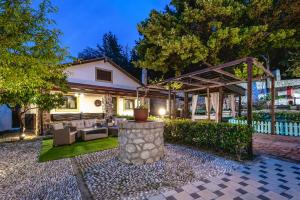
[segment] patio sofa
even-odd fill
[[[108,131],[107,127],[103,126],[105,123],[104,119],[100,121],[96,119],[88,119],[86,120],[74,120],[69,122],[69,125],[72,127],[76,127],[78,137],[80,137],[85,141],[90,140],[103,138],[108,137]]]
[[[71,144],[75,142],[76,137],[81,138],[86,141],[87,140],[97,139],[102,138],[108,137],[108,130],[106,126],[104,126],[105,122],[104,120],[100,121],[96,119],[87,119],[83,120],[74,120],[55,123],[51,124],[51,128],[50,131],[53,135],[55,145]]]

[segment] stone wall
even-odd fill
[[[120,125],[119,136],[119,159],[124,162],[130,164],[138,164],[151,163],[160,160],[164,155],[164,139],[163,141],[164,123],[162,122],[152,122],[138,123],[130,121],[128,122],[122,122]]]
[[[112,96],[109,94],[105,94],[104,100],[105,114],[105,119],[110,119],[113,115],[113,107]]]

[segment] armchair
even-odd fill
[[[53,146],[58,146],[62,145],[71,144],[75,142],[76,138],[76,129],[75,131],[73,130],[69,127],[65,127],[62,129],[53,130]]]

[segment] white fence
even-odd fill
[[[295,123],[289,122],[276,122],[275,129],[276,134],[280,135],[293,136],[300,136],[300,123],[293,122]],[[269,121],[253,121],[252,124],[254,129],[257,133],[270,134],[271,134],[271,122]],[[236,124],[247,124],[247,120],[241,120],[233,119],[229,119],[229,123]]]

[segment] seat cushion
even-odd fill
[[[81,129],[85,128],[84,123],[84,121],[82,120],[73,120],[72,122],[71,120],[71,125],[77,128],[77,129]]]
[[[85,129],[86,128],[90,128],[95,126],[96,124],[96,119],[87,119],[89,120],[84,120]]]
[[[59,130],[64,128],[63,123],[56,123],[51,125],[54,131],[55,130]]]

